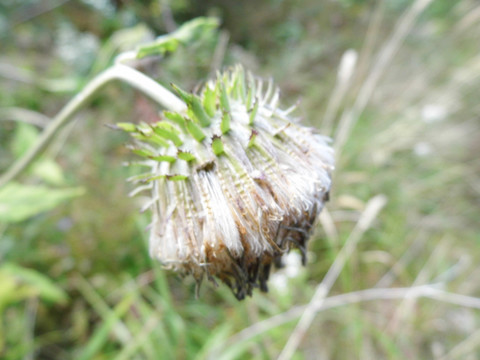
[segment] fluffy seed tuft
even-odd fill
[[[334,160],[328,138],[318,134],[315,129],[302,126],[289,115],[292,109],[284,110],[278,107],[279,92],[270,81],[266,91],[262,91],[262,81],[245,72],[240,66],[218,75],[216,81],[208,83],[199,94],[191,94],[175,87],[176,91],[187,105],[185,113],[164,112],[159,122],[152,124],[118,124],[118,128],[130,133],[135,140],[134,152],[144,158],[152,170],[133,179],[144,188],[146,183],[151,192],[151,208],[153,215],[150,237],[150,253],[167,268],[186,274],[191,274],[199,283],[205,276],[213,282],[215,277],[228,285],[238,299],[242,299],[257,287],[267,292],[267,282],[272,264],[279,265],[283,254],[294,248],[299,248],[305,261],[306,243],[311,233],[313,225],[328,196]]]

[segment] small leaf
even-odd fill
[[[172,163],[176,161],[176,158],[172,156],[166,155],[161,155],[159,156],[155,156],[151,157],[151,159],[159,162],[163,162],[163,161],[167,162]]]
[[[65,183],[65,178],[62,169],[59,164],[52,160],[53,159],[40,159],[34,164],[32,169],[33,173],[47,183],[51,185],[55,185],[59,186]]]
[[[134,295],[130,295],[123,298],[108,315],[96,328],[89,338],[87,343],[83,346],[80,353],[74,357],[78,360],[86,360],[97,359],[101,356],[98,354],[108,341],[109,337],[117,325],[122,321],[122,317],[130,310],[136,299],[135,299]]]
[[[149,124],[145,123],[141,122],[143,123],[138,124],[136,128],[137,132],[142,134],[146,136],[150,136],[153,134],[153,130]]]
[[[186,130],[184,117],[180,114],[175,112],[164,111],[163,114],[168,120],[170,120],[181,127],[181,128]]]
[[[216,94],[214,90],[213,90],[208,86],[206,86],[203,96],[203,105],[206,112],[212,118],[215,114],[216,106],[215,101],[216,103]]]
[[[19,123],[15,130],[15,134],[12,141],[11,146],[11,150],[15,157],[21,157],[31,146],[35,142],[38,137],[39,132],[33,125],[25,123]]]
[[[184,45],[188,45],[201,39],[201,37],[218,27],[219,23],[218,19],[210,17],[199,17],[183,24],[183,25],[173,32],[159,37],[152,43],[140,46],[137,50],[137,58],[142,58],[151,55],[164,55],[167,53],[176,51],[180,44]]]
[[[205,138],[206,136],[198,125],[194,122],[189,119],[186,119],[186,127],[188,131],[198,142],[202,142]]]
[[[178,174],[176,175],[166,175],[166,179],[168,180],[177,181],[189,179],[187,175],[182,175]]]
[[[252,110],[250,111],[249,120],[249,124],[252,125],[254,124],[255,119],[258,109],[259,105],[259,101],[256,99]]]
[[[140,134],[136,133],[137,134],[132,134],[132,137],[139,140],[146,142],[149,142],[158,145],[162,147],[167,147],[169,146],[168,142],[158,135],[154,133],[151,134],[147,136],[147,135]]]
[[[232,71],[231,88],[229,91],[231,94],[233,98],[238,99],[245,101],[245,79],[243,70],[241,66],[237,66],[233,72]]]
[[[246,91],[245,86],[246,88],[245,81],[245,74],[243,68],[240,66],[239,66],[237,71],[238,75],[238,80],[237,89],[238,97],[243,101],[245,101],[246,97]]]
[[[152,177],[153,176],[151,172],[147,172],[149,173],[144,173],[127,178],[127,181],[135,183],[140,182],[148,182]]]
[[[194,95],[183,90],[179,87],[172,83],[171,84],[172,88],[174,89],[176,93],[180,96],[183,101],[189,105],[191,104],[193,99]]]
[[[210,354],[221,348],[228,342],[228,338],[231,334],[233,325],[229,322],[225,322],[225,323],[218,326],[203,340],[202,345],[197,354],[195,354],[198,359],[207,359]],[[221,357],[223,359],[223,353]]]
[[[163,122],[158,122],[152,125],[152,127],[153,131],[160,136],[164,138],[173,142],[177,147],[182,145],[184,143],[176,133],[178,131],[171,125],[167,123]]]
[[[188,175],[176,174],[168,175],[168,174],[166,175],[160,175],[154,176],[148,179],[148,182],[156,180],[163,179],[175,181],[185,180],[188,179]]]
[[[35,270],[22,267],[13,264],[7,263],[0,266],[0,272],[13,277],[22,283],[23,283],[32,289],[41,299],[55,303],[65,304],[68,299],[67,293],[53,282],[53,281],[43,274]]]
[[[196,160],[196,157],[192,154],[190,152],[186,152],[179,150],[177,154],[178,158],[185,161],[191,161]]]
[[[168,122],[163,121],[159,121],[150,125],[151,128],[155,130],[156,128],[160,128],[176,134],[177,136],[179,133],[179,132],[177,128],[175,126]]]
[[[131,152],[132,151],[135,154],[143,157],[152,158],[156,155],[150,151],[142,148],[132,148]]]
[[[152,55],[164,55],[168,52],[175,52],[179,46],[179,42],[177,39],[170,37],[164,37],[166,38],[161,38],[154,43],[143,45],[137,50],[137,58],[140,59]]]
[[[220,92],[220,103],[221,107],[224,112],[230,112],[230,106],[229,104],[227,92],[225,86],[223,82],[219,80]]]
[[[230,115],[228,112],[224,112],[222,118],[221,122],[220,127],[222,134],[226,134],[230,129],[231,116]]]
[[[64,201],[82,195],[85,191],[81,188],[65,188],[57,189],[44,186],[38,186],[24,185],[16,183],[9,183],[0,189],[0,222],[17,222],[25,220],[40,213],[53,209]]]
[[[214,136],[212,143],[212,149],[215,155],[218,156],[224,153],[224,148],[223,143],[220,137],[216,136]]]
[[[211,31],[219,26],[219,19],[212,17],[199,17],[185,23],[172,34],[176,38],[185,45],[199,40],[202,36]]]
[[[192,101],[190,105],[190,107],[195,117],[201,125],[202,127],[206,127],[210,125],[211,123],[210,119],[203,106],[200,100],[197,96],[192,96]]]
[[[126,132],[133,132],[137,131],[136,125],[132,123],[118,123],[117,122],[116,127]]]

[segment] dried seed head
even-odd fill
[[[244,72],[240,66],[232,70],[218,75],[216,81],[207,83],[198,95],[174,88],[189,108],[183,113],[163,112],[161,120],[152,124],[118,124],[119,128],[131,133],[136,140],[133,152],[145,158],[152,171],[131,179],[152,190],[149,206],[153,214],[150,237],[150,253],[169,269],[192,275],[199,283],[205,275],[211,280],[218,278],[230,287],[238,299],[242,299],[256,287],[267,292],[267,281],[272,263],[279,266],[282,254],[298,247],[304,256],[307,241],[314,222],[328,196],[334,159],[328,138],[317,134],[316,130],[299,125],[289,114],[293,109],[283,110],[278,107],[279,92],[270,81],[265,91],[263,82]]]

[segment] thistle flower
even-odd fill
[[[285,110],[278,107],[279,92],[270,80],[264,91],[264,83],[239,67],[218,75],[216,80],[206,84],[197,95],[173,87],[187,106],[187,110],[181,113],[164,111],[159,122],[148,124],[119,123],[119,128],[130,133],[135,140],[133,152],[145,158],[144,162],[151,170],[130,180],[140,184],[135,193],[146,188],[151,191],[149,206],[153,214],[150,232],[150,254],[168,268],[184,274],[191,274],[199,284],[205,276],[214,282],[216,277],[228,285],[238,299],[242,299],[256,287],[267,292],[267,282],[272,264],[281,265],[281,256],[292,248],[299,248],[305,263],[306,243],[311,233],[313,224],[328,197],[334,160],[328,138],[318,134],[315,129],[302,126],[289,115],[295,107]]]

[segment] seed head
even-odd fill
[[[153,215],[150,232],[150,254],[168,268],[184,274],[192,274],[199,284],[204,276],[213,281],[216,277],[228,285],[238,299],[242,299],[256,287],[267,292],[267,282],[272,264],[281,265],[281,256],[292,248],[299,248],[305,261],[306,243],[311,233],[313,224],[328,198],[334,161],[328,138],[318,134],[315,129],[302,126],[289,115],[294,108],[283,110],[278,107],[279,93],[270,80],[264,90],[264,83],[239,67],[218,75],[216,80],[206,84],[197,95],[173,87],[187,105],[187,110],[180,113],[164,111],[159,122],[148,124],[119,123],[118,127],[130,133],[135,140],[133,152],[145,158],[144,164],[150,166],[150,171],[130,180],[140,184],[138,190],[151,189],[149,206]]]

